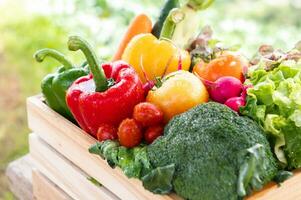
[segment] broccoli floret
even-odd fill
[[[175,164],[175,172],[172,182],[173,188],[176,193],[184,198],[192,200],[230,200],[239,199],[248,194],[253,190],[258,190],[265,184],[273,179],[277,172],[277,165],[273,156],[268,142],[262,129],[254,122],[246,117],[241,117],[225,106],[217,103],[210,102],[205,104],[200,105],[183,114],[179,115],[172,119],[165,129],[164,135],[156,140],[153,144],[149,145],[147,150],[149,159],[154,167],[159,167],[166,166],[171,164]]]

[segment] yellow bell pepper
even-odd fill
[[[190,65],[191,63],[190,54],[186,51],[178,48],[173,44],[169,41],[165,39],[158,39],[151,34],[140,34],[133,38],[128,45],[121,59],[128,63],[136,70],[140,78],[145,84],[146,80],[146,76],[150,80],[155,80],[156,77],[162,77],[162,76],[178,70],[178,67],[181,59],[183,70],[189,70]]]
[[[199,104],[204,103],[209,101],[209,95],[206,88],[200,79],[191,73],[186,71],[181,70],[170,74],[162,80],[162,84],[159,88],[154,88],[148,93],[147,97],[147,101],[152,103],[158,106],[163,111],[166,124],[174,116],[182,113]]]

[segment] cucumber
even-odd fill
[[[159,17],[157,21],[153,27],[152,32],[152,34],[158,38],[160,37],[161,32],[164,22],[168,15],[171,9],[179,7],[179,0],[167,0],[160,13]]]

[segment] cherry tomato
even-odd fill
[[[147,102],[143,102],[135,106],[133,114],[133,118],[143,126],[146,127],[155,125],[160,124],[163,120],[163,112],[155,105],[151,103]]]
[[[158,125],[156,126],[152,126],[148,128],[144,134],[144,138],[147,143],[150,144],[156,139],[160,136],[163,135],[163,130],[164,130],[162,126]]]
[[[130,148],[134,147],[140,144],[142,140],[143,136],[141,128],[139,124],[133,119],[124,119],[119,126],[118,131],[118,135],[120,144],[125,147]]]
[[[118,137],[117,132],[117,128],[114,127],[114,126],[106,124],[103,124],[103,125],[99,127],[97,134],[97,138],[99,141],[112,140],[117,139]]]
[[[243,73],[244,71],[248,66],[247,62],[240,56],[229,53],[224,53],[215,59],[211,61],[207,64],[203,61],[200,62],[195,65],[193,69],[193,72],[201,78],[213,82],[222,77],[227,76],[231,76],[236,78],[242,81],[243,82],[244,81],[244,77]]]

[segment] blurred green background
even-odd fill
[[[38,49],[46,47],[58,49],[69,56],[76,63],[81,63],[82,55],[67,51],[66,43],[69,35],[77,34],[85,37],[97,48],[99,57],[109,60],[125,30],[127,25],[135,14],[144,12],[155,19],[164,0],[88,0],[84,1],[78,0],[0,0],[0,11],[1,15],[0,26],[0,149],[0,199],[14,199],[8,188],[4,173],[6,167],[9,162],[28,152],[27,136],[30,131],[27,127],[25,103],[26,97],[36,94],[40,92],[40,82],[43,76],[54,70],[58,63],[48,60],[42,64],[37,64],[32,57],[33,53]],[[200,14],[200,26],[210,25],[215,33],[215,37],[230,45],[241,45],[241,50],[248,58],[253,55],[261,44],[270,44],[288,51],[301,38],[301,0],[216,0],[212,7]]]

